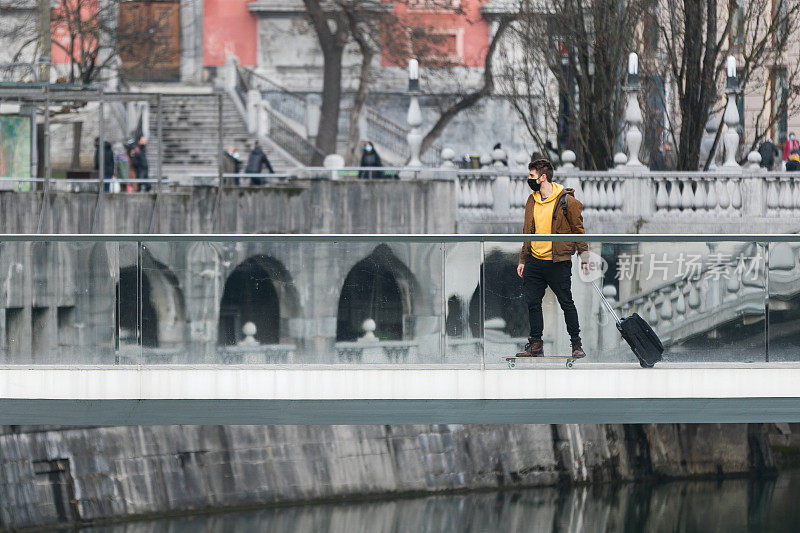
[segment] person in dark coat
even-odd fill
[[[146,147],[147,141],[143,135],[131,151],[131,164],[135,171],[137,180],[148,180],[149,168],[146,152]],[[139,191],[151,191],[151,183],[143,183],[139,185]]]
[[[105,180],[109,180],[113,178],[114,170],[114,155],[110,141],[104,141],[103,154],[103,164],[104,170],[103,172],[104,188],[105,193],[110,191],[110,182],[106,182]],[[99,161],[100,157],[99,146],[99,138],[95,138],[94,168],[99,171]]]
[[[381,159],[371,142],[367,142],[364,147],[360,164],[361,167],[383,167]],[[358,176],[362,179],[380,179],[384,178],[384,171],[376,171],[360,170]]]
[[[264,167],[273,175],[275,172],[267,156],[263,151],[258,140],[256,140],[252,151],[248,158],[247,164],[245,169],[245,173],[250,174],[261,174]],[[261,185],[263,182],[263,178],[259,177],[253,177],[250,182],[254,185]]]
[[[773,170],[775,163],[777,157],[781,155],[780,151],[770,138],[768,138],[760,144],[758,151],[761,156],[760,166],[768,170]]]

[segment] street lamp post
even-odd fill
[[[639,159],[639,152],[642,142],[642,134],[639,127],[642,123],[643,119],[640,107],[638,101],[638,94],[640,89],[638,73],[638,55],[635,53],[630,53],[628,60],[628,73],[626,86],[623,88],[627,98],[625,114],[625,120],[627,124],[627,129],[625,137],[628,150],[628,158],[625,167],[642,167],[643,165]]]
[[[409,147],[410,158],[407,164],[408,167],[421,168],[420,152],[422,140],[422,136],[419,129],[422,123],[422,116],[419,104],[418,97],[420,93],[419,76],[419,67],[417,59],[410,59],[408,68],[409,82],[409,90],[410,100],[407,117],[407,121],[411,129],[407,136],[407,140]]]
[[[739,122],[739,112],[736,103],[736,97],[739,91],[736,69],[736,59],[732,56],[728,56],[726,64],[727,83],[725,92],[727,96],[727,102],[723,118],[727,129],[724,139],[725,151],[725,161],[722,167],[726,169],[741,169],[740,165],[736,161],[736,155],[739,144],[739,135],[737,129]]]

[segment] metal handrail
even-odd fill
[[[0,234],[0,241],[61,242],[204,242],[286,242],[290,241],[303,242],[361,242],[440,243],[476,242],[493,243],[519,243],[531,240],[532,234],[268,234],[139,234]],[[535,234],[536,241],[577,241],[611,243],[676,242],[800,242],[800,234],[620,234]]]

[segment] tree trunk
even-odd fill
[[[325,155],[336,153],[336,146],[338,134],[338,121],[340,110],[341,88],[342,48],[338,47],[333,48],[324,52],[323,84],[321,110],[316,143],[317,148]],[[321,164],[321,161],[316,161],[312,164]],[[320,154],[315,158],[322,158]]]
[[[73,122],[72,127],[73,142],[72,147],[71,168],[76,169],[80,168],[80,154],[82,130],[83,123],[79,121],[77,122]]]
[[[374,55],[373,51],[362,37],[354,34],[358,31],[354,26],[353,22],[350,23],[353,30],[354,36],[358,43],[362,57],[359,84],[350,113],[348,149],[347,152],[347,164],[350,166],[356,166],[360,163],[359,156],[361,137],[360,119],[363,113],[369,91],[369,78],[371,65]]]

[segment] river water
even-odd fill
[[[543,488],[437,496],[379,501],[293,506],[254,511],[177,518],[80,529],[85,533],[163,533],[276,531],[345,533],[360,532],[392,533],[401,532],[492,532],[496,531],[543,532],[740,532],[800,532],[800,471],[782,474],[772,479],[733,479],[721,481],[678,481],[656,484],[639,483],[568,488]]]

